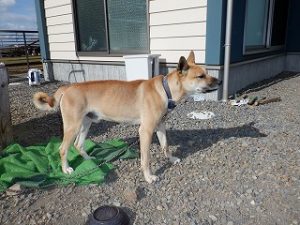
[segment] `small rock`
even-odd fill
[[[13,185],[7,189],[6,194],[9,196],[15,195],[19,193],[23,190],[25,189],[19,184],[15,184]]]
[[[233,225],[235,224],[231,221],[230,221],[226,224],[229,225]]]
[[[53,216],[49,213],[47,213],[46,216],[48,219],[51,219],[52,217]]]
[[[241,145],[243,147],[248,147],[248,143],[244,141],[243,141]]]
[[[222,146],[225,144],[223,141],[219,141],[219,145]]]
[[[122,205],[121,204],[119,201],[115,201],[114,203],[113,201],[113,205],[118,207]]]
[[[251,194],[252,193],[252,189],[248,189],[247,188],[246,193]]]
[[[163,210],[162,206],[158,205],[156,208],[157,210],[162,211]]]
[[[138,197],[136,191],[136,189],[126,188],[123,194],[126,201],[127,201],[132,204],[136,203],[138,201]]]
[[[209,218],[214,221],[217,221],[217,217],[213,215],[209,215]]]
[[[252,177],[255,181],[257,178],[257,176],[253,175]]]
[[[256,204],[254,200],[253,200],[249,203],[254,206]]]

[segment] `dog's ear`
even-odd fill
[[[181,56],[177,67],[177,71],[181,72],[182,73],[186,73],[189,68],[189,67],[188,63],[185,57],[183,56]]]
[[[195,51],[191,50],[189,55],[187,59],[187,62],[190,64],[195,64],[195,57],[194,52]]]

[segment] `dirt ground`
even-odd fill
[[[98,207],[106,204],[120,206],[130,215],[130,224],[141,225],[256,225],[300,225],[300,217],[300,77],[298,73],[285,72],[274,78],[257,84],[246,90],[248,95],[270,98],[280,97],[281,101],[253,107],[245,105],[238,107],[210,101],[194,102],[188,99],[182,102],[168,116],[166,123],[170,148],[183,161],[178,165],[172,165],[162,156],[156,136],[151,147],[151,166],[154,173],[159,176],[160,181],[151,185],[145,182],[140,169],[140,159],[115,162],[117,169],[110,173],[105,183],[101,185],[54,187],[50,189],[27,189],[15,194],[5,192],[0,194],[0,225],[13,224],[64,225],[85,224],[90,214]],[[61,119],[59,113],[46,113],[36,110],[31,101],[32,96],[37,90],[52,93],[64,82],[46,83],[37,87],[29,87],[26,81],[10,83],[9,89],[14,135],[14,139],[25,146],[43,142],[54,136],[62,136]],[[137,126],[107,122],[92,125],[88,137],[97,142],[113,138],[121,138],[130,143],[137,140]],[[186,117],[191,111],[212,111],[216,116],[208,120],[196,120]]]

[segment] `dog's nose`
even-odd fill
[[[222,80],[219,80],[218,83],[218,85],[222,85]]]

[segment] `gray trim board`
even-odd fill
[[[223,47],[224,43],[225,29],[224,31],[226,17],[225,16],[226,0],[208,0],[207,3],[207,9],[206,40],[205,65],[218,65],[223,64],[224,51]]]
[[[46,22],[45,9],[44,5],[44,1],[39,0],[35,0],[35,7],[36,11],[37,25],[38,29],[40,46],[41,56],[42,60],[51,58],[50,57],[49,46],[47,29]]]

